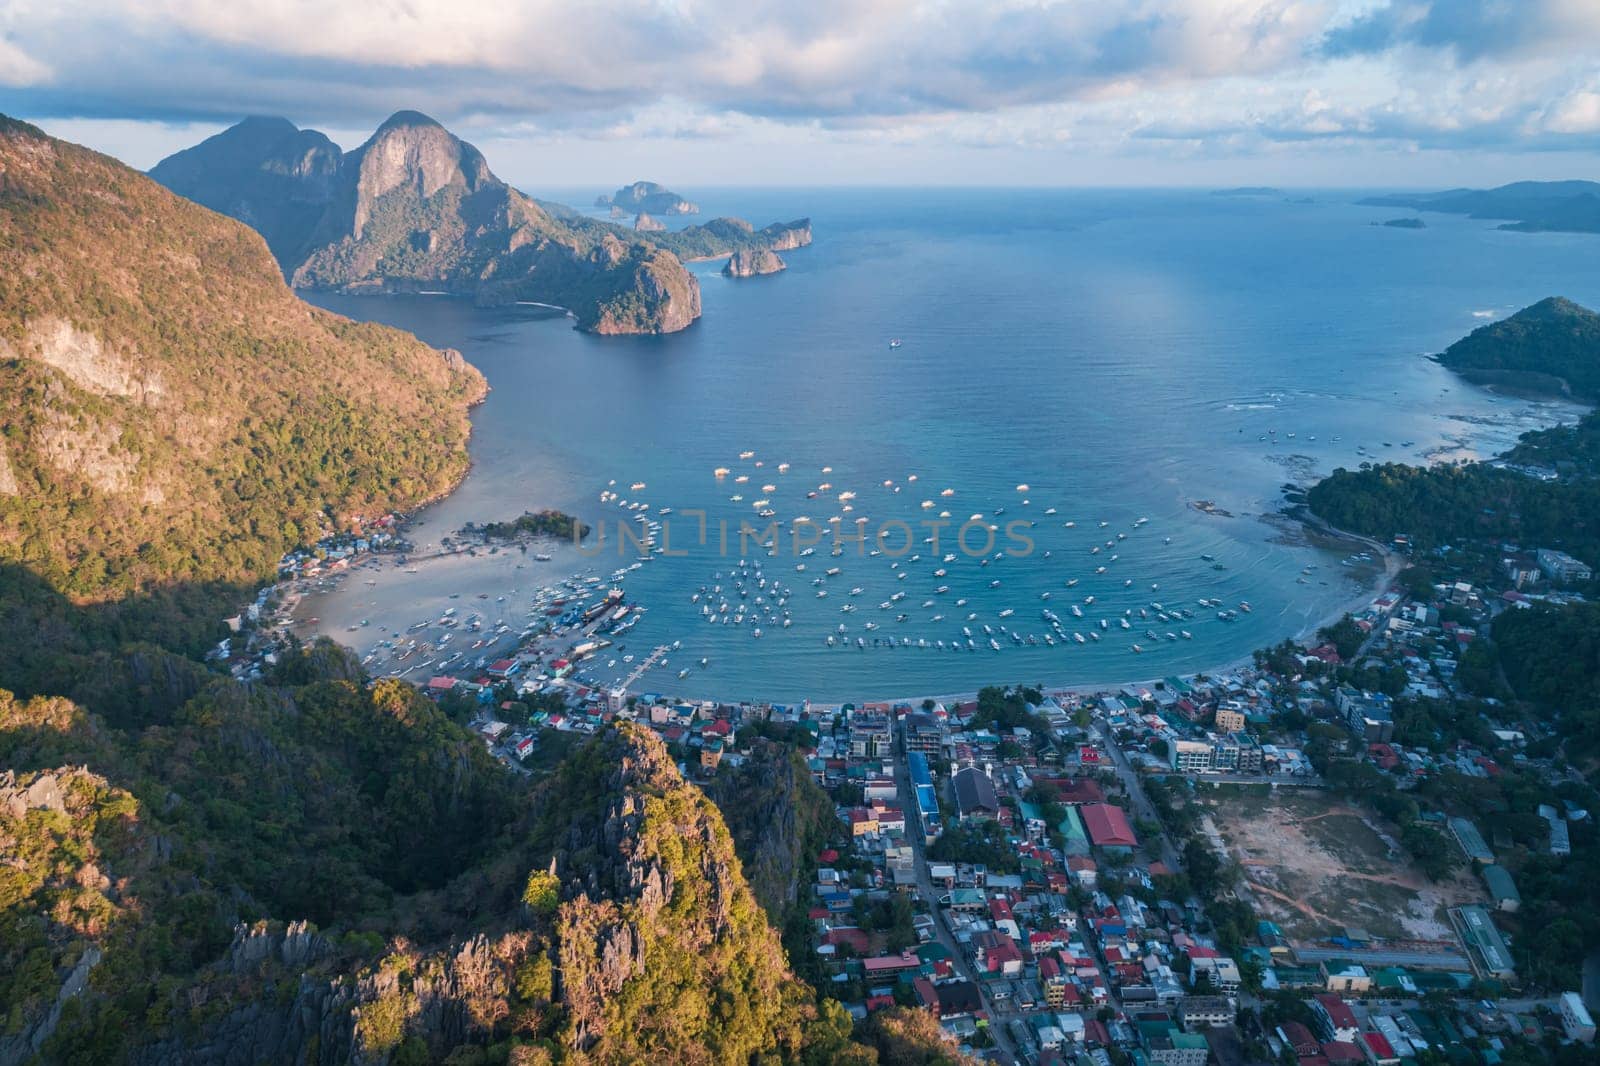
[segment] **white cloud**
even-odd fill
[[[35,58],[4,36],[0,36],[0,86],[20,88],[41,83],[49,79],[52,73],[49,66]]]
[[[481,140],[760,142],[780,128],[855,146],[1140,152],[1159,142],[1213,152],[1259,152],[1267,145],[1374,142],[1406,148],[1591,147],[1600,74],[1600,3],[1595,0],[922,0],[571,0],[255,0],[241,5],[192,0],[13,0],[0,8],[0,109],[37,117],[213,123],[248,113],[275,113],[332,131],[365,131],[402,106],[424,110]]]

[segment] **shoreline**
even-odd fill
[[[1335,551],[1341,546],[1373,552],[1380,565],[1361,583],[1362,587],[1327,613],[1280,638],[1301,643],[1321,628],[1367,608],[1392,589],[1405,564],[1396,553],[1376,540],[1333,527],[1309,512],[1304,504],[1293,504],[1275,513],[1293,522],[1316,547]],[[1085,696],[1164,684],[1168,676],[1186,680],[1230,674],[1253,665],[1255,652],[1277,641],[1252,648],[1230,659],[1192,671],[1153,677],[1039,685],[1046,694]],[[730,704],[754,703],[830,705],[862,701],[917,704],[929,698],[948,703],[976,699],[977,689],[956,692],[882,696],[859,692],[835,700],[813,699],[805,695],[786,700],[762,695],[735,697],[712,694],[682,698]],[[422,556],[407,555],[407,566],[465,559],[477,554],[464,545]],[[304,590],[291,610],[288,625],[298,627],[309,623],[317,590]],[[587,571],[559,552],[554,569],[543,575],[546,580],[562,581],[580,576]],[[360,649],[342,639],[345,631],[323,631],[319,618],[317,636],[325,636],[358,655]],[[442,501],[442,497],[400,518],[402,532],[430,506]],[[572,683],[605,690],[604,681],[572,676]],[[628,687],[629,695],[639,695],[655,687],[636,684]],[[286,595],[291,593],[296,579],[274,583]],[[367,561],[387,569],[390,552]],[[660,687],[659,695],[672,696],[670,685]],[[346,576],[353,576],[358,567],[352,567]],[[414,686],[419,682],[402,677]]]

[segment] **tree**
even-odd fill
[[[1439,881],[1449,876],[1457,864],[1454,847],[1442,834],[1421,822],[1413,822],[1402,830],[1401,840],[1404,846],[1430,880]]]

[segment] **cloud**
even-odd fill
[[[0,36],[0,86],[15,87],[24,87],[40,83],[50,79],[52,72],[48,66],[31,56],[4,36]]]
[[[1436,146],[1593,144],[1595,87],[1600,76],[1600,2],[1593,0],[752,0],[514,0],[493,4],[441,0],[260,0],[234,5],[205,0],[20,0],[0,7],[0,108],[39,118],[208,124],[266,112],[334,130],[367,130],[399,107],[417,107],[480,138],[750,140],[779,125],[856,143],[1107,150],[1215,138],[1221,147],[1341,140]]]
[[[1600,42],[1600,7],[1591,0],[1387,0],[1382,5],[1328,31],[1320,45],[1321,54],[1331,57],[1376,54],[1407,47],[1445,51],[1463,63],[1490,58],[1537,54],[1547,58],[1556,54],[1591,52]]]

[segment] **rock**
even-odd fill
[[[741,278],[773,274],[786,269],[786,265],[776,253],[768,249],[745,249],[732,253],[722,271],[725,276]]]
[[[384,122],[362,146],[346,154],[315,132],[297,130],[285,120],[251,120],[160,163],[151,174],[186,195],[262,230],[286,277],[298,288],[366,293],[446,291],[492,306],[530,299],[571,310],[580,328],[602,333],[663,333],[685,328],[699,315],[698,291],[690,274],[666,248],[630,249],[615,240],[629,232],[553,205],[548,209],[497,178],[480,152],[425,115],[403,110]],[[659,201],[645,188],[634,203],[601,203],[619,210],[689,213],[695,206],[669,193]],[[640,266],[647,263],[651,283],[641,284]]]
[[[634,231],[647,232],[662,232],[668,229],[666,225],[647,213],[641,211],[635,219],[633,225]]]
[[[646,211],[660,215],[682,215],[699,213],[699,206],[654,182],[638,181],[619,189],[609,198],[601,197],[608,204],[638,211]]]

